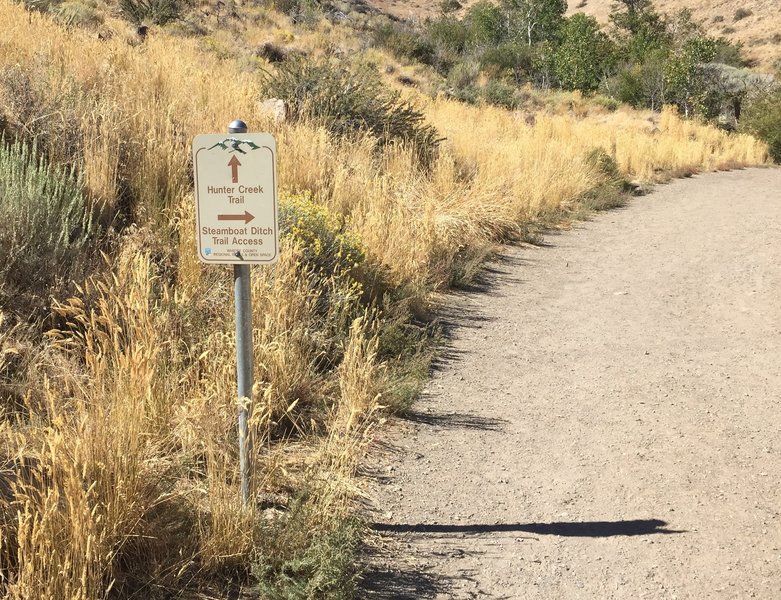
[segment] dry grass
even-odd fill
[[[65,31],[40,15],[0,0],[0,106],[8,130],[22,139],[36,138],[51,162],[80,168],[89,194],[105,203],[104,223],[126,226],[73,298],[59,298],[51,320],[58,325],[44,340],[18,326],[0,325],[0,390],[13,383],[21,405],[7,407],[0,429],[2,529],[0,557],[3,591],[8,598],[51,599],[139,595],[151,598],[204,579],[226,575],[244,577],[258,547],[284,552],[284,537],[274,538],[268,499],[307,491],[307,520],[317,530],[346,513],[355,494],[354,470],[395,380],[378,352],[386,320],[407,316],[404,306],[425,306],[431,293],[467,277],[499,241],[522,237],[530,227],[558,222],[606,177],[586,156],[597,146],[613,157],[626,177],[649,181],[704,170],[765,162],[765,148],[750,137],[728,135],[665,112],[657,126],[633,112],[587,115],[577,96],[562,114],[538,114],[533,126],[520,114],[417,98],[430,120],[447,138],[436,163],[427,173],[416,167],[411,148],[391,147],[378,155],[370,138],[347,144],[311,126],[264,123],[257,106],[259,81],[250,71],[239,74],[213,52],[203,53],[196,42],[155,33],[142,47],[131,47],[119,36],[103,41],[75,30]],[[292,236],[284,242],[281,262],[273,269],[256,269],[253,282],[256,385],[252,400],[256,506],[244,509],[238,499],[231,280],[228,270],[198,264],[194,248],[189,143],[196,133],[221,130],[236,116],[277,135],[284,202],[295,203],[295,193],[307,193],[359,242],[367,258],[359,264],[324,270]],[[38,347],[13,374],[5,368],[31,339]],[[323,46],[322,31],[312,31],[301,43]],[[386,304],[367,307],[366,299],[376,298],[391,290]],[[249,39],[263,39],[262,30],[249,30]]]

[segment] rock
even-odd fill
[[[260,115],[269,118],[274,122],[277,123],[287,122],[287,107],[284,100],[275,98],[272,98],[261,101],[258,106]]]

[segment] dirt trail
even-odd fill
[[[781,170],[745,170],[680,180],[561,234],[548,236],[546,247],[512,249],[489,268],[484,288],[457,295],[448,317],[453,337],[450,354],[442,361],[410,419],[395,430],[374,487],[378,527],[390,537],[388,553],[374,559],[360,597],[368,599],[443,598],[568,599],[781,598],[781,212]]]

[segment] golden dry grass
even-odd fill
[[[120,36],[102,41],[79,31],[66,31],[39,14],[0,0],[0,107],[10,130],[26,140],[36,136],[52,163],[77,165],[90,194],[103,204],[104,221],[126,226],[104,261],[72,298],[56,298],[50,331],[24,381],[25,410],[9,411],[0,429],[3,459],[0,566],[7,598],[95,598],[142,589],[180,589],[199,579],[244,571],[268,531],[261,509],[241,507],[237,483],[231,283],[228,270],[200,265],[195,255],[189,145],[195,133],[223,130],[228,121],[241,116],[256,129],[266,128],[277,136],[284,202],[303,192],[341,219],[366,253],[365,267],[382,280],[382,289],[401,290],[399,303],[425,304],[430,294],[465,276],[501,240],[519,237],[529,227],[557,222],[606,177],[586,156],[597,146],[612,156],[625,176],[649,182],[698,171],[766,162],[766,148],[750,137],[732,136],[664,112],[657,126],[645,115],[622,111],[587,115],[586,102],[574,95],[563,114],[538,114],[533,126],[521,115],[442,100],[416,99],[447,139],[430,173],[416,168],[411,150],[392,146],[379,156],[370,138],[347,143],[306,124],[276,124],[262,120],[258,76],[199,48],[197,42],[155,32],[144,46],[132,47]],[[382,315],[361,303],[372,282],[338,271],[326,277],[309,263],[302,248],[286,240],[280,263],[273,269],[256,269],[253,285],[256,385],[252,400],[255,459],[254,498],[306,488],[314,528],[345,513],[356,491],[353,475],[393,381],[378,352]],[[18,331],[0,328],[3,361]],[[325,42],[316,30],[299,41],[317,47]]]

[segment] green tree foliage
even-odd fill
[[[601,30],[596,18],[578,13],[566,20],[561,32],[561,41],[555,53],[554,68],[557,79],[565,89],[593,92],[599,87],[600,80],[613,62],[615,47],[608,37]]]
[[[465,16],[464,21],[468,28],[470,42],[476,47],[488,47],[498,45],[506,36],[506,22],[502,13],[498,6],[488,0],[481,0],[469,8]]]
[[[533,49],[520,42],[506,42],[498,46],[488,49],[480,55],[479,62],[482,72],[493,78],[502,78],[509,74],[518,84],[526,81],[533,76],[533,64],[534,54]]]
[[[416,42],[412,34],[388,36],[384,44],[394,53],[432,64],[447,80],[449,94],[470,103],[482,99],[495,104],[510,106],[516,103],[517,94],[509,94],[506,85],[531,83],[543,89],[554,87],[591,93],[599,89],[605,94],[638,107],[660,110],[664,104],[675,104],[685,116],[702,115],[709,118],[724,117],[724,113],[740,103],[748,91],[740,90],[740,97],[717,76],[721,69],[714,62],[742,66],[741,48],[724,39],[710,38],[688,10],[681,10],[673,15],[660,15],[650,0],[617,0],[610,16],[613,28],[606,34],[593,18],[579,13],[565,19],[566,0],[481,0],[468,9],[462,20],[452,10],[444,11],[439,18],[429,22]],[[426,58],[421,56],[420,48],[426,48]]]
[[[715,55],[715,42],[711,39],[704,36],[698,36],[690,39],[671,53],[665,64],[666,102],[675,103],[684,115],[688,117],[695,113],[701,113],[705,112],[706,99],[709,92],[707,73],[702,65],[711,61]]]
[[[662,50],[657,50],[650,53],[643,62],[625,64],[612,79],[604,82],[606,93],[615,97],[622,102],[638,107],[646,107],[652,110],[660,110],[664,103],[666,95],[665,64],[668,54]]]
[[[539,42],[555,40],[564,22],[564,17],[567,7],[566,0],[501,0],[501,7],[506,16],[508,35],[514,39],[521,39],[529,46]]]
[[[771,158],[777,163],[781,164],[781,88],[777,88],[775,91],[763,93],[750,102],[744,111],[743,118],[741,122],[741,129],[758,137],[768,144]]]
[[[615,29],[615,36],[621,49],[622,56],[632,62],[642,62],[649,53],[666,47],[670,44],[669,34],[663,17],[656,12],[650,0],[620,0],[610,15],[610,20]]]

